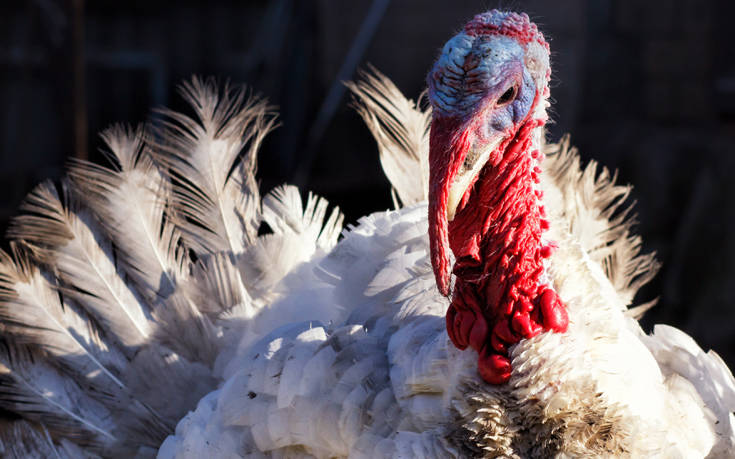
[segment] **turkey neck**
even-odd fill
[[[522,339],[531,338],[546,330],[564,332],[568,322],[565,307],[552,287],[543,282],[544,259],[551,255],[553,244],[543,242],[542,235],[549,226],[541,200],[543,194],[539,188],[542,156],[540,146],[543,135],[543,118],[533,118],[524,122],[512,137],[501,144],[491,155],[466,200],[470,205],[463,207],[449,225],[449,243],[456,260],[453,270],[456,280],[451,304],[447,314],[448,335],[459,349],[471,347],[480,353],[479,372],[486,381],[497,384],[507,381],[512,371],[507,349]]]

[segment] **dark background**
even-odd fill
[[[389,186],[379,166],[375,145],[366,128],[339,92],[326,96],[339,80],[353,78],[352,62],[362,69],[369,62],[393,79],[406,94],[415,98],[424,87],[424,77],[440,47],[471,15],[499,5],[492,1],[396,0],[147,1],[21,0],[0,4],[0,231],[23,197],[39,180],[61,176],[66,159],[73,156],[100,160],[98,131],[115,122],[145,122],[153,106],[183,107],[174,87],[192,74],[211,75],[237,83],[245,82],[280,107],[282,125],[265,143],[258,166],[265,189],[289,180],[325,196],[343,209],[351,223],[362,214],[390,207]],[[658,277],[640,294],[640,302],[660,296],[660,304],[648,314],[645,323],[666,322],[686,330],[705,348],[715,348],[732,366],[735,362],[735,241],[731,236],[735,218],[733,174],[735,170],[735,54],[732,44],[731,19],[735,14],[735,3],[728,0],[702,2],[691,0],[560,0],[503,2],[499,6],[528,12],[548,38],[552,46],[554,121],[549,127],[552,140],[569,131],[584,157],[618,170],[621,182],[632,183],[646,251],[656,250],[664,266]]]

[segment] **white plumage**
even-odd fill
[[[366,216],[342,232],[342,214],[311,194],[304,204],[296,187],[283,186],[261,199],[254,176],[256,151],[275,121],[266,104],[229,89],[218,93],[212,83],[195,79],[182,89],[199,119],[166,110],[162,125],[132,130],[118,127],[104,133],[115,169],[77,163],[60,186],[45,182],[30,194],[9,233],[14,250],[0,261],[0,313],[5,341],[0,353],[0,403],[24,419],[7,422],[0,433],[2,452],[9,457],[150,456],[171,457],[545,457],[549,456],[728,457],[735,449],[735,379],[715,352],[704,353],[684,332],[660,325],[647,337],[636,321],[643,309],[629,309],[635,291],[652,276],[657,266],[651,255],[639,255],[640,239],[632,234],[624,214],[615,210],[630,192],[593,163],[582,170],[568,139],[549,145],[535,139],[548,156],[541,182],[551,226],[548,236],[560,246],[545,265],[545,274],[568,307],[569,327],[566,333],[544,333],[516,344],[509,353],[514,369],[509,383],[492,387],[477,376],[477,354],[456,349],[447,336],[445,316],[448,303],[436,288],[429,255],[427,207],[429,111],[406,99],[386,78],[376,73],[353,85],[361,113],[378,142],[382,164],[403,207]],[[257,236],[262,221],[273,233]]]

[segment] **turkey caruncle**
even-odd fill
[[[635,320],[642,310],[628,307],[637,288],[652,276],[656,265],[651,255],[639,255],[640,242],[622,213],[614,211],[629,193],[593,163],[583,169],[567,141],[545,144],[550,68],[548,43],[526,15],[494,11],[476,16],[446,44],[428,77],[430,110],[408,100],[384,77],[376,73],[350,86],[379,146],[382,164],[403,207],[371,215],[341,233],[341,214],[310,194],[304,207],[297,189],[285,185],[261,199],[253,173],[257,148],[275,121],[266,103],[194,78],[181,89],[197,113],[197,120],[168,110],[156,125],[143,129],[114,128],[104,133],[114,169],[78,162],[60,184],[43,183],[30,194],[9,231],[13,249],[0,263],[0,310],[4,340],[1,356],[0,403],[19,417],[2,425],[2,451],[8,457],[152,456],[175,457],[483,457],[613,456],[712,457],[732,455],[735,380],[715,353],[704,353],[684,332],[660,325],[647,337]],[[263,221],[273,234],[257,235]]]

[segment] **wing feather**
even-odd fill
[[[652,334],[640,337],[656,359],[665,377],[678,375],[690,381],[705,404],[712,412],[717,419],[715,426],[717,441],[709,457],[726,457],[732,453],[735,443],[735,378],[723,360],[712,350],[705,353],[693,339],[685,333],[673,327],[659,324],[655,326]]]

